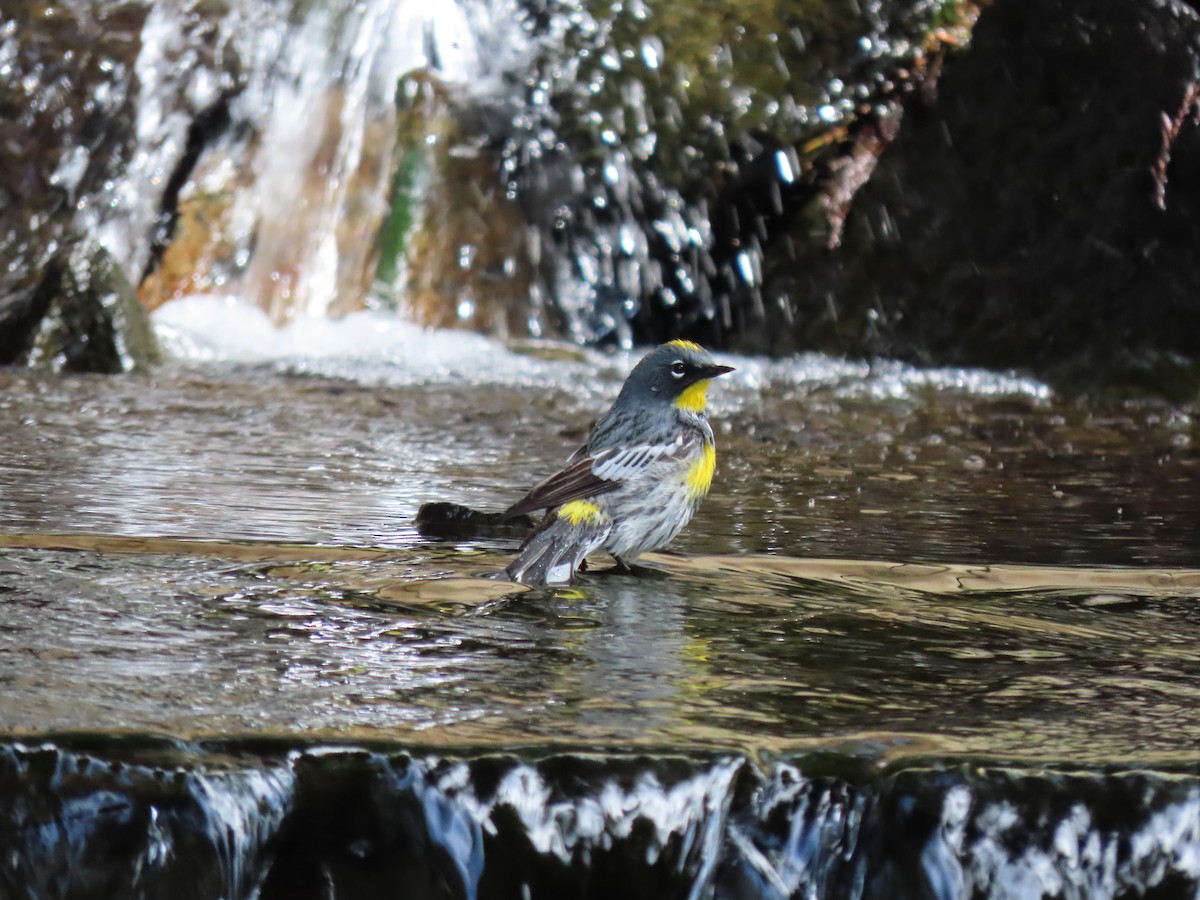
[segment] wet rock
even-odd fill
[[[143,326],[119,281],[136,282],[149,258],[156,228],[174,203],[172,173],[187,157],[189,126],[230,84],[223,66],[237,67],[230,53],[218,64],[212,20],[220,12],[211,4],[198,3],[171,12],[148,3],[64,4],[17,2],[0,25],[0,282],[0,364],[23,359],[57,368],[119,370],[145,359]],[[106,249],[103,262],[97,254],[96,246]]]
[[[693,3],[520,3],[509,19],[482,26],[481,6],[424,19],[395,4],[263,2],[15,4],[0,30],[0,361],[26,355],[76,244],[98,241],[149,307],[192,292],[227,291],[260,303],[275,319],[345,312],[379,300],[427,323],[624,345],[680,336],[758,353],[806,349],[943,364],[1022,368],[1065,386],[1138,385],[1184,397],[1200,389],[1196,246],[1200,139],[1200,15],[1180,0],[994,0],[971,29],[976,3],[917,0],[720,3],[699,15]],[[470,44],[461,66],[438,58]],[[71,365],[108,365],[81,350]],[[59,358],[48,345],[30,358]]]
[[[780,310],[789,315],[792,299],[767,290],[768,269],[793,242],[826,244],[832,224],[819,205],[818,162],[834,157],[860,121],[886,118],[896,99],[920,84],[940,51],[940,36],[947,25],[964,32],[974,7],[961,1],[938,4],[890,0],[851,8],[839,3],[720,3],[700,14],[688,3],[589,4],[571,13],[556,4],[530,7],[527,27],[537,40],[530,60],[511,76],[518,89],[505,98],[506,126],[488,131],[489,147],[498,148],[501,175],[536,237],[535,288],[552,300],[564,326],[530,306],[533,328],[588,342],[655,342],[682,335],[715,344],[739,336],[746,348],[770,349]],[[812,234],[787,231],[798,222]]]
[[[847,11],[842,1],[723,3],[700,14],[691,3],[520,3],[503,21],[490,22],[486,3],[448,12],[380,2],[310,4],[291,1],[143,3],[51,5],[19,2],[0,32],[0,127],[15,163],[0,173],[0,321],[12,359],[24,344],[62,249],[86,237],[104,245],[149,308],[193,292],[229,292],[259,304],[277,321],[389,304],[426,324],[466,326],[501,336],[565,336],[582,343],[640,341],[684,334],[712,341],[730,334],[770,333],[763,253],[791,206],[807,209],[815,194],[814,161],[835,149],[858,120],[920,82],[944,25],[961,27],[969,3],[886,0]],[[872,150],[844,171],[837,220],[875,155]]]
[[[14,361],[23,351],[61,272],[63,254],[82,240],[103,247],[148,308],[193,292],[232,291],[260,304],[277,319],[362,308],[378,256],[374,238],[385,215],[393,135],[395,72],[408,66],[425,24],[393,4],[309,3],[292,0],[97,3],[51,4],[18,1],[0,24],[0,261],[0,361]]]
[[[156,344],[146,311],[139,302],[134,288],[105,249],[78,244],[46,266],[41,285],[30,306],[26,346],[16,357],[17,361],[35,368],[63,371],[117,373],[148,366],[158,358]]]
[[[497,176],[498,161],[482,135],[497,123],[480,121],[495,114],[455,98],[454,92],[425,73],[402,79],[398,92],[397,164],[391,199],[391,213],[380,236],[380,257],[376,289],[408,318],[430,327],[463,327],[504,338],[527,336],[531,321],[542,322],[547,330],[558,331],[556,311],[542,297],[532,277],[536,253],[531,232],[516,201],[505,192]]]
[[[1191,7],[1171,0],[1052,0],[1042,3],[999,0],[981,12],[969,48],[948,58],[934,93],[908,102],[903,125],[869,181],[854,197],[840,248],[830,252],[809,246],[797,254],[795,271],[772,289],[792,299],[786,336],[777,349],[807,347],[931,363],[1023,368],[1069,388],[1138,384],[1173,395],[1194,396],[1200,385],[1200,272],[1193,249],[1200,237],[1200,126],[1196,74],[1200,69],[1200,18]]]
[[[133,71],[146,10],[127,3],[105,9],[96,18],[68,7],[19,2],[0,25],[0,202],[0,363],[10,363],[25,350],[47,304],[47,270],[60,264],[79,205],[87,203],[127,162],[134,106]]]
[[[593,342],[657,341],[680,334],[749,352],[815,350],[863,357],[886,356],[926,364],[1019,368],[1072,390],[1110,384],[1193,397],[1200,384],[1197,272],[1189,249],[1196,244],[1199,32],[1194,8],[1174,0],[1058,0],[1044,4],[999,0],[986,6],[972,30],[973,6],[886,3],[832,24],[814,9],[739,7],[732,32],[713,33],[669,4],[586,10],[564,22],[553,5],[528,20],[539,43],[481,135],[477,152],[492,155],[533,234],[531,328]],[[548,297],[558,318],[538,311]]]

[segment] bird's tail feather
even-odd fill
[[[520,549],[515,560],[505,569],[505,573],[512,581],[532,586],[570,583],[584,558],[603,542],[611,526],[607,520],[602,522],[573,524],[551,513],[536,531],[528,537]]]

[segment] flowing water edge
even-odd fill
[[[490,551],[368,549],[103,537],[81,535],[2,535],[6,592],[5,693],[0,705],[9,734],[32,737],[47,730],[147,732],[194,740],[232,735],[399,741],[424,746],[698,749],[754,755],[826,748],[887,760],[941,752],[1051,762],[1190,763],[1200,735],[1192,710],[1199,624],[1180,615],[1200,597],[1200,570],[931,565],[745,556],[651,556],[654,576],[592,575],[571,588],[535,590],[476,577],[499,569],[506,558]]]
[[[42,746],[0,747],[0,786],[10,801],[0,815],[6,853],[0,884],[8,896],[196,897],[762,897],[1035,897],[1192,896],[1200,869],[1200,778],[1132,770],[1014,769],[1006,766],[911,763],[883,773],[841,758],[806,757],[759,767],[728,756],[608,756],[563,754],[522,759],[506,754],[459,756],[326,746],[107,744],[102,756],[78,736]],[[206,768],[193,768],[202,752]]]
[[[812,355],[773,362],[745,358],[712,396],[721,459],[712,496],[672,552],[652,556],[640,577],[592,571],[571,588],[529,590],[482,577],[501,569],[521,535],[506,531],[436,541],[417,532],[415,510],[430,499],[500,510],[568,455],[615,393],[632,360],[543,343],[512,348],[474,336],[430,333],[374,313],[271,333],[214,300],[159,315],[159,332],[184,358],[144,375],[107,378],[0,371],[0,796],[0,896],[395,896],[574,896],[867,897],[1194,896],[1200,882],[1199,537],[1195,409],[1157,402],[1061,399],[1036,382],[996,373],[846,363]]]

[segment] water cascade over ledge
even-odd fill
[[[1190,896],[1200,885],[1200,778],[1187,772],[1167,776],[1135,771],[1023,770],[996,764],[915,762],[878,769],[868,760],[832,763],[818,755],[760,765],[732,757],[547,755],[458,757],[343,746],[320,746],[282,751],[264,745],[182,747],[168,743],[110,741],[94,745],[78,736],[63,746],[0,745],[0,785],[8,801],[0,815],[0,885],[6,896],[204,897],[321,898],[330,896],[432,898],[615,896],[638,898],[878,898]]]

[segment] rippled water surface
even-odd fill
[[[525,591],[475,576],[501,568],[517,536],[487,535],[455,545],[419,538],[413,516],[426,499],[499,510],[568,455],[617,390],[630,359],[510,353],[493,344],[468,342],[451,354],[413,352],[386,366],[312,357],[288,363],[190,365],[124,379],[0,374],[0,725],[8,733],[112,728],[189,735],[264,733],[393,738],[432,744],[721,747],[763,751],[830,745],[876,754],[949,751],[1038,759],[1107,760],[1193,758],[1200,741],[1200,536],[1195,411],[1146,402],[1064,402],[1036,384],[985,374],[861,368],[814,358],[772,364],[735,359],[739,372],[712,390],[721,464],[711,498],[671,554],[655,557],[651,576],[587,575],[574,588]]]

